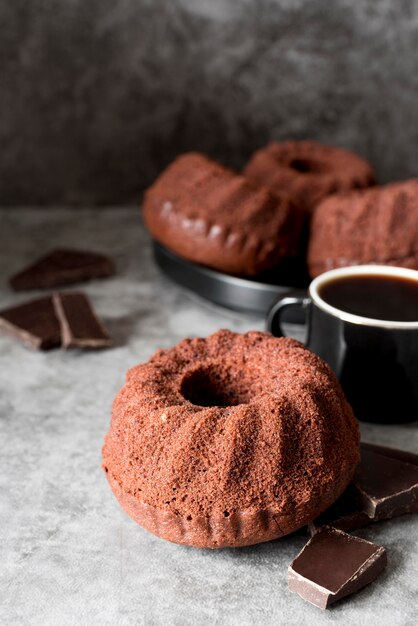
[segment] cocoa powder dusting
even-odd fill
[[[146,225],[155,239],[176,253],[192,261],[234,274],[252,275],[277,265],[283,258],[297,255],[303,219],[288,197],[276,194],[198,153],[189,153],[178,157],[160,176],[145,194],[143,212]]]
[[[308,263],[310,274],[314,277],[325,271],[338,267],[362,264],[382,264],[399,266],[418,270],[418,180],[410,180],[367,190],[332,196],[325,200],[317,207],[311,225],[311,233],[308,252]]]
[[[327,365],[297,341],[290,339],[277,339],[266,333],[252,332],[242,335],[222,330],[205,339],[186,339],[170,350],[159,350],[149,362],[135,367],[128,372],[126,384],[115,399],[111,425],[103,450],[103,462],[113,488],[122,504],[135,519],[157,534],[174,541],[214,547],[213,528],[203,532],[203,519],[213,526],[223,519],[229,525],[246,511],[260,514],[251,525],[251,537],[243,537],[239,528],[236,542],[220,538],[216,545],[241,545],[265,540],[294,530],[316,516],[338,497],[350,480],[359,459],[359,435],[357,423],[336,379]],[[199,529],[182,540],[173,531],[175,520],[198,525]],[[161,529],[154,517],[162,511],[168,521]],[[154,520],[143,520],[144,506],[153,512]],[[266,510],[264,523],[258,518]]]
[[[330,194],[347,191],[353,189],[365,188],[375,184],[375,174],[370,164],[359,156],[347,150],[310,141],[289,141],[281,143],[274,142],[254,153],[244,170],[245,176],[259,183],[267,186],[277,193],[287,193],[298,207],[307,214],[311,214],[318,203]]]

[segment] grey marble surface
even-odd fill
[[[150,246],[136,208],[93,210],[24,210],[0,211],[0,295],[1,307],[28,299],[28,294],[13,294],[7,287],[7,277],[29,260],[59,244],[83,246],[110,252],[118,265],[116,277],[83,285],[115,339],[115,348],[101,352],[31,352],[9,338],[0,337],[0,534],[0,623],[9,626],[24,624],[47,626],[98,624],[115,625],[264,625],[379,624],[391,626],[416,624],[418,588],[418,518],[410,516],[375,525],[358,534],[388,548],[389,567],[377,582],[324,614],[287,591],[287,566],[307,539],[302,533],[260,546],[234,550],[204,551],[166,543],[143,530],[123,513],[110,491],[100,467],[100,447],[109,422],[112,398],[123,383],[126,369],[150,356],[157,347],[171,345],[187,335],[206,335],[223,326],[238,331],[263,327],[263,319],[224,311],[176,288],[159,275],[150,256]],[[366,439],[414,450],[418,449],[418,425],[396,427],[363,425],[363,434]]]
[[[382,181],[416,176],[418,155],[418,74],[417,69],[418,2],[408,0],[184,0],[11,0],[0,2],[0,145],[0,204],[112,203],[134,201],[139,193],[174,156],[183,150],[202,150],[232,166],[240,168],[254,149],[274,138],[309,138],[352,148],[372,160]]]

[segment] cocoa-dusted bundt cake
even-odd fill
[[[321,203],[317,208],[313,217],[308,252],[308,264],[310,275],[314,277],[325,271],[339,267],[361,264],[383,264],[418,269],[418,180],[409,180],[367,190],[332,196]]]
[[[288,193],[300,209],[310,214],[318,203],[324,198],[334,193],[347,191],[356,188],[365,188],[375,184],[375,175],[372,167],[366,160],[347,150],[310,141],[289,141],[281,143],[274,142],[254,153],[244,170],[245,176],[269,187],[275,192]]]
[[[242,335],[222,330],[207,338],[185,339],[172,349],[158,351],[149,362],[130,369],[125,385],[115,399],[110,429],[103,448],[103,465],[112,490],[122,506],[135,521],[154,534],[173,542],[211,548],[250,545],[280,537],[297,529],[313,519],[335,501],[349,483],[359,459],[359,435],[357,422],[334,375],[325,363],[296,340],[285,338],[278,339],[266,333],[252,332]]]
[[[224,272],[240,275],[253,275],[277,265],[283,258],[297,255],[302,224],[302,220],[287,198],[280,197],[200,154],[190,153],[178,157],[160,176],[146,193],[143,206],[143,213],[146,225],[154,238],[182,257]]]

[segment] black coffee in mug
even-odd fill
[[[287,295],[272,306],[268,316],[268,328],[275,336],[282,336],[281,317],[283,311],[290,306],[299,306],[306,310],[308,330],[307,346],[328,362],[335,372],[356,415],[361,420],[384,423],[397,423],[418,420],[418,271],[386,266],[358,266],[328,271],[317,278],[310,284],[308,297]]]
[[[321,298],[330,305],[343,311],[359,316],[381,320],[393,321],[414,322],[418,321],[418,280],[395,275],[362,274],[360,275],[350,275],[332,279],[323,283],[318,291]]]

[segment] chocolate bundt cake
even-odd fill
[[[158,351],[147,363],[139,365],[128,372],[126,383],[114,401],[111,424],[103,449],[103,466],[114,494],[128,514],[144,528],[167,540],[199,547],[219,548],[255,544],[280,537],[297,529],[315,518],[337,499],[349,482],[359,459],[359,435],[357,422],[334,375],[325,363],[296,340],[285,338],[278,339],[266,333],[252,332],[242,335],[222,330],[207,338],[185,339],[172,349]]]
[[[365,188],[375,184],[375,174],[370,164],[365,160],[350,151],[309,141],[290,141],[282,143],[272,143],[254,153],[244,170],[245,176],[259,183],[270,187],[274,192],[287,193],[302,210],[309,214],[322,199],[334,193],[347,191],[356,188]]]
[[[325,200],[317,207],[311,223],[311,230],[308,251],[308,264],[310,275],[314,277],[328,270],[338,267],[361,264],[383,264],[418,269],[418,180],[410,180],[367,190],[332,196]]]
[[[179,255],[194,262],[237,275],[253,275],[277,265],[283,258],[297,255],[302,224],[302,220],[297,211],[292,210],[291,202],[286,198],[280,197],[200,154],[191,153],[180,156],[164,171],[146,193],[143,208],[145,223],[154,238]]]

